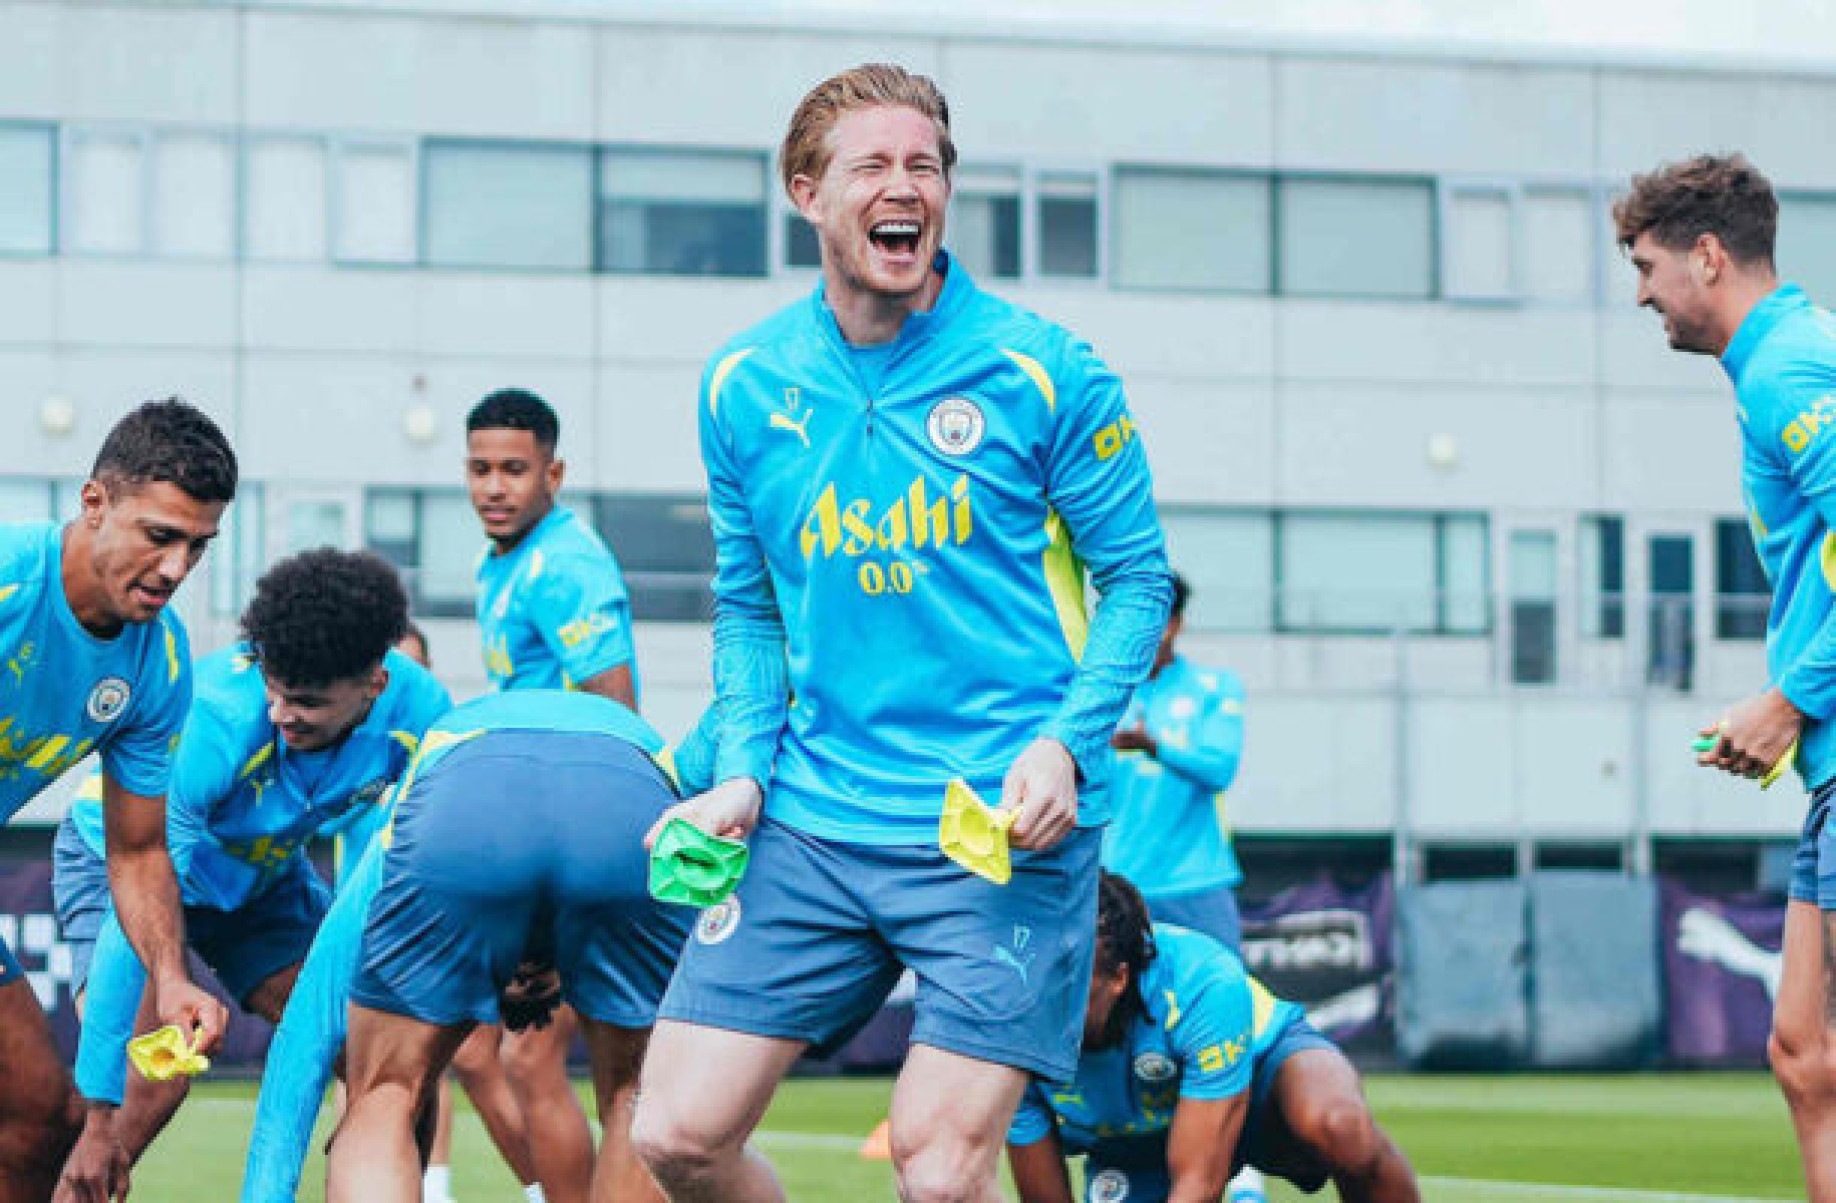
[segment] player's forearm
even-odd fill
[[[1211,791],[1221,791],[1228,788],[1235,777],[1240,761],[1240,741],[1236,746],[1185,748],[1161,742],[1155,757],[1165,768],[1182,776]]]
[[[1084,654],[1063,703],[1043,734],[1062,743],[1085,772],[1100,759],[1137,686],[1147,675],[1169,611],[1172,591],[1165,572],[1151,569],[1117,576],[1102,595],[1090,626]]]
[[[107,860],[111,894],[122,929],[144,967],[156,983],[188,979],[184,955],[185,941],[182,905],[178,882],[163,838],[152,844],[123,848],[111,846]]]
[[[790,690],[784,629],[775,608],[768,610],[722,603],[717,612],[714,630],[714,670],[716,702],[720,709],[719,745],[714,772],[714,783],[749,776],[763,788],[769,783],[778,740],[787,716]]]

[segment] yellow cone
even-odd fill
[[[208,1058],[194,1051],[184,1033],[176,1026],[168,1025],[131,1040],[127,1047],[130,1062],[147,1080],[162,1082],[181,1076],[193,1076],[207,1070],[211,1064]]]
[[[859,1156],[864,1159],[886,1161],[890,1161],[892,1157],[890,1143],[890,1129],[889,1120],[882,1119],[866,1138],[859,1149]]]
[[[939,846],[947,856],[965,869],[998,885],[1006,885],[1011,879],[1008,834],[1016,812],[991,808],[961,778],[948,782],[939,831]]]

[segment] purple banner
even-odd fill
[[[1781,899],[1717,898],[1695,894],[1667,878],[1661,884],[1663,945],[1668,1019],[1668,1051],[1671,1061],[1681,1065],[1763,1066],[1772,1008],[1780,976],[1785,907]]]
[[[67,1063],[74,1062],[78,1033],[78,1023],[70,992],[71,955],[57,928],[52,898],[51,867],[48,861],[0,861],[0,934],[22,964],[41,1005],[47,1011],[60,1051]],[[258,1067],[265,1056],[272,1029],[266,1022],[231,1005],[232,1018],[224,1046],[212,1062],[220,1066]],[[227,1002],[227,998],[208,971],[194,956],[191,963],[194,976]]]
[[[1349,890],[1325,876],[1283,891],[1263,904],[1243,907],[1243,955],[1249,971],[1279,996],[1304,1005],[1312,1022],[1349,1051],[1386,1054],[1394,1049],[1393,968],[1394,893],[1390,875],[1385,872],[1365,887]]]

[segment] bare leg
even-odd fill
[[[1836,949],[1836,911],[1825,915],[1812,903],[1793,899],[1787,910],[1781,983],[1775,1006],[1769,1053],[1773,1071],[1789,1105],[1800,1148],[1810,1203],[1836,1203],[1836,1041],[1831,1034],[1836,1025],[1836,989],[1830,984],[1836,975],[1832,949]]]
[[[1021,1070],[920,1044],[913,1046],[895,1086],[890,1116],[892,1148],[900,1198],[907,1203],[1002,1203],[998,1181],[998,1161],[1010,1123],[1029,1077]]]
[[[525,1120],[533,1166],[549,1203],[589,1203],[593,1172],[594,1152],[591,1130],[567,1076],[566,1056],[578,1023],[572,1008],[563,1004],[547,1027],[505,1034],[503,1046],[506,1071]]]
[[[0,1099],[0,1203],[40,1203],[50,1197],[65,1160],[81,1129],[82,1109],[68,1075],[56,1051],[49,1024],[28,982],[20,977],[0,987]]]
[[[1275,1102],[1297,1140],[1327,1169],[1344,1203],[1420,1203],[1420,1195],[1411,1166],[1399,1148],[1377,1124],[1365,1099],[1355,1067],[1336,1049],[1307,1049],[1295,1054],[1280,1066],[1274,1090]]]
[[[116,1114],[115,1127],[117,1138],[133,1163],[137,1163],[153,1141],[164,1129],[188,1096],[190,1080],[182,1077],[166,1082],[153,1082],[134,1072],[128,1072],[122,1103]],[[143,993],[134,1028],[137,1033],[148,1032],[159,1026],[150,982]]]
[[[346,1052],[349,1104],[332,1140],[328,1162],[327,1203],[419,1203],[422,1177],[421,1148],[417,1143],[417,1124],[433,1085],[472,1025],[437,1027],[352,1003]]]
[[[663,1203],[665,1195],[632,1149],[631,1126],[640,1072],[649,1035],[648,1029],[624,1029],[582,1017],[591,1059],[602,1137],[593,1180],[592,1203]]]
[[[500,1060],[500,1045],[504,1030],[499,1025],[479,1025],[455,1054],[453,1066],[461,1084],[471,1099],[491,1139],[520,1184],[526,1186],[537,1181],[523,1115]]]
[[[762,1117],[777,1086],[806,1046],[801,1042],[767,1038],[727,1030],[663,1020],[652,1031],[631,1136],[638,1154],[673,1203],[782,1203],[787,1198],[768,1162],[746,1143]]]

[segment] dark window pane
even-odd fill
[[[785,227],[786,261],[788,266],[798,268],[820,268],[820,250],[818,238],[814,228],[797,212],[786,214]]]
[[[765,275],[764,209],[762,205],[610,201],[601,205],[603,266],[609,271],[683,275],[756,276]]]
[[[1097,209],[1095,198],[1048,198],[1041,199],[1039,206],[1040,240],[1040,271],[1042,275],[1087,278],[1097,275]]]
[[[1748,524],[1741,519],[1718,519],[1715,526],[1716,632],[1720,639],[1764,639],[1772,591],[1756,552]]]
[[[598,529],[618,557],[631,598],[634,619],[655,621],[708,621],[712,615],[711,583],[716,558],[705,503],[700,497],[603,495],[596,499],[595,511]]]

